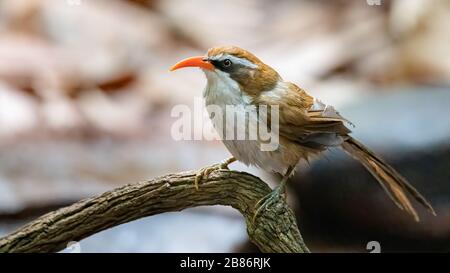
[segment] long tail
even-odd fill
[[[431,212],[434,215],[436,215],[434,209],[426,199],[395,170],[382,159],[367,148],[362,144],[353,138],[349,137],[342,145],[342,148],[351,156],[362,163],[367,170],[373,175],[397,206],[413,216],[416,221],[420,221],[418,215],[407,196],[407,192]]]

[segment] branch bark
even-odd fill
[[[258,246],[262,252],[309,252],[304,242],[297,226],[294,214],[282,199],[268,210],[262,210],[253,224],[254,207],[257,201],[270,192],[268,185],[258,178],[247,173],[225,170],[219,170],[211,173],[208,179],[204,179],[197,191],[193,184],[195,171],[167,175],[148,181],[127,185],[102,194],[96,197],[86,199],[42,216],[0,240],[0,252],[56,252],[66,248],[69,241],[78,241],[108,228],[141,218],[165,212],[178,211],[191,207],[213,205],[222,205],[231,206],[236,209],[244,216],[247,226],[247,232],[251,241]]]

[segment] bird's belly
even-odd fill
[[[246,113],[239,111],[232,113],[235,117],[233,119],[225,117],[231,113],[224,111],[221,118],[213,118],[212,121],[215,128],[219,133],[225,146],[234,157],[241,162],[247,165],[253,165],[270,172],[275,172],[284,173],[292,162],[286,162],[285,147],[280,144],[276,150],[268,150],[263,148],[267,141],[263,141],[259,139],[260,136],[255,133],[259,131],[258,127],[263,125],[267,133],[269,131],[265,122],[258,119],[258,115],[256,115],[256,110],[250,110]],[[293,162],[297,163],[298,159]],[[271,138],[269,141],[273,141]]]
[[[278,172],[284,174],[289,166],[284,160],[282,151],[280,149],[273,151],[262,151],[261,149],[260,142],[256,140],[223,140],[224,144],[232,155],[238,160],[243,163],[247,165],[253,165],[263,169],[269,172]]]

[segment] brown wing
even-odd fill
[[[275,96],[267,92],[260,95],[257,101],[258,104],[275,105],[279,105],[279,129],[280,135],[305,146],[322,149],[327,147],[340,145],[351,131],[346,127],[344,123],[352,124],[340,115],[332,106],[326,105],[310,96],[302,89],[291,83],[286,83],[286,92],[282,92],[282,96]]]

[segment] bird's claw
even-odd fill
[[[229,169],[228,166],[230,162],[227,162],[230,160],[226,160],[226,161],[206,167],[200,169],[196,174],[194,182],[194,187],[195,185],[196,190],[199,190],[199,181],[200,183],[203,179],[207,179],[210,173],[217,170],[227,170]]]
[[[272,206],[278,203],[285,193],[285,190],[283,185],[278,185],[273,191],[266,195],[258,201],[255,205],[255,209],[256,209],[251,222],[255,223],[255,221],[259,214],[263,209],[267,210]]]

